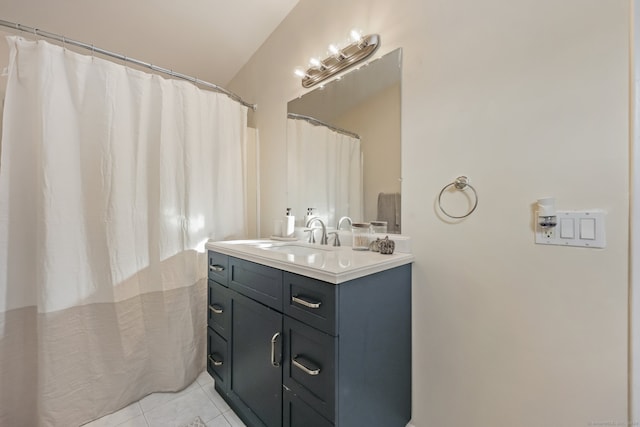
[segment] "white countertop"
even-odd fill
[[[365,251],[355,251],[349,246],[338,247],[300,242],[280,242],[266,239],[264,240],[243,240],[214,242],[210,240],[206,245],[207,249],[231,256],[313,278],[335,284],[340,283],[413,262],[414,258],[410,253],[396,253],[389,255],[384,255],[377,252]],[[285,246],[293,246],[289,252]]]

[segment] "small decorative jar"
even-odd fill
[[[352,223],[352,239],[353,237],[352,246],[352,250],[368,251],[371,237],[370,230],[370,223]]]
[[[378,233],[381,234],[386,234],[387,232],[387,221],[372,221],[370,222],[371,226],[371,232],[374,234]]]

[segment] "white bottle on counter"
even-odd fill
[[[291,208],[287,208],[285,217],[283,221],[282,232],[283,237],[293,237],[295,229],[295,216],[291,215]]]
[[[307,213],[304,218],[304,221],[303,226],[307,227],[306,226],[310,220],[318,216],[313,213],[313,210],[316,208],[307,208]]]

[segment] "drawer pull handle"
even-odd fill
[[[321,304],[321,301],[310,301],[300,296],[292,296],[291,300],[294,302],[309,308],[316,309],[320,308]]]
[[[213,312],[214,314],[218,314],[218,315],[223,313],[223,308],[220,308],[220,306],[213,304],[215,305],[209,305],[209,310]]]
[[[301,363],[303,361],[307,363],[308,364],[312,364],[307,359],[299,356],[295,356],[292,360],[293,365],[301,370],[307,374],[313,376],[318,376],[321,370],[319,367],[310,368]]]
[[[272,336],[270,343],[271,341],[271,362],[272,366],[277,367],[281,366],[279,360],[276,360],[276,344],[280,334],[281,333],[277,332]]]
[[[222,366],[223,364],[223,362],[224,361],[215,359],[214,356],[218,356],[218,355],[214,353],[215,354],[208,355],[208,358],[211,363],[215,366]]]
[[[219,265],[210,265],[209,267],[209,271],[216,272],[221,272],[225,270],[225,269],[223,266]]]

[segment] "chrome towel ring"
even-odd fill
[[[438,199],[438,206],[442,213],[451,218],[456,219],[460,219],[468,217],[472,213],[474,212],[478,204],[478,196],[476,191],[474,187],[469,184],[469,179],[465,176],[458,176],[454,182],[450,183],[443,187],[439,194]],[[463,191],[469,188],[473,191],[475,201],[472,208],[465,214],[460,216],[455,216],[448,213],[442,206],[441,199],[444,192],[451,186],[455,186],[455,189]]]

